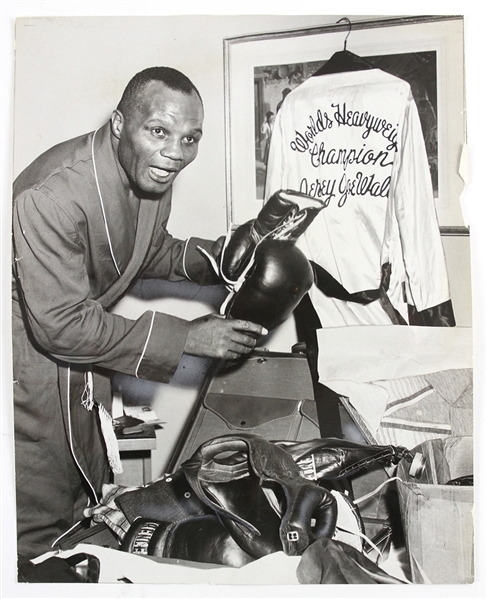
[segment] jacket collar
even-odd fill
[[[96,132],[93,146],[95,163],[100,191],[102,197],[108,229],[115,257],[121,273],[119,279],[97,300],[106,307],[113,304],[130,286],[142,267],[148,251],[151,245],[158,212],[165,198],[157,200],[151,199],[138,199],[124,180],[112,145],[110,121]],[[164,194],[170,196],[170,190]]]

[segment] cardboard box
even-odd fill
[[[411,569],[413,583],[452,584],[472,583],[474,578],[473,510],[474,486],[450,486],[445,483],[459,477],[473,475],[473,437],[452,437],[444,439],[437,439],[421,443],[411,453],[420,452],[426,460],[425,468],[420,477],[416,479],[409,475],[410,462],[404,459],[399,464],[397,469],[399,502],[405,538]]]

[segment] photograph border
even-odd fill
[[[485,147],[483,143],[485,136],[482,135],[482,131],[485,130],[485,121],[481,118],[484,114],[484,110],[481,99],[483,95],[481,87],[479,89],[480,76],[478,76],[482,69],[480,45],[482,39],[482,32],[480,29],[485,22],[482,18],[478,18],[479,15],[472,15],[468,23],[467,32],[469,29],[471,34],[467,41],[467,49],[472,50],[468,54],[470,59],[474,58],[473,65],[478,67],[477,70],[473,67],[473,76],[468,78],[469,98],[469,122],[475,126],[469,132],[469,140],[472,144],[472,150],[470,154],[472,178],[468,190],[468,196],[466,199],[467,217],[471,209],[472,213],[470,217],[470,221],[472,225],[472,232],[474,236],[474,244],[472,249],[476,251],[473,256],[475,269],[477,274],[473,281],[476,290],[480,292],[480,297],[485,295],[482,290],[485,286],[486,277],[481,276],[485,266],[484,261],[481,257],[482,253],[479,249],[479,244],[481,248],[485,243],[485,238],[482,234],[482,218],[476,218],[476,215],[483,216],[482,188],[479,184],[479,180],[478,173],[482,174],[485,165],[484,161],[485,155]],[[7,173],[4,182],[4,187],[8,187],[10,183],[11,161],[11,152],[10,147],[12,142],[11,137],[11,103],[6,101],[7,108],[4,112],[5,130],[7,134],[4,139],[4,147],[8,149],[3,153],[4,161],[4,169]],[[480,583],[485,591],[485,571],[480,571],[479,576],[480,581],[476,579],[475,585],[465,585],[460,591],[443,586],[442,593],[446,596],[454,596],[460,594],[463,596],[471,596],[480,592],[478,584]],[[6,369],[5,384],[8,394],[10,393],[10,376],[8,376],[9,364],[9,355],[10,346],[9,344],[10,334],[8,330],[5,336],[5,363]],[[11,544],[7,547],[8,541],[10,541],[10,534],[6,542],[7,551],[6,549],[2,566],[2,572],[6,571],[6,565],[10,566],[12,563],[12,568],[15,569],[15,556],[11,550]],[[119,592],[120,586],[112,585],[114,586],[105,585],[103,592],[96,589],[96,596],[100,596],[99,593],[108,596],[116,596]],[[44,17],[49,8],[43,4],[39,9],[39,5],[31,6],[31,12],[28,12],[27,16],[33,16]],[[153,589],[148,588],[151,585],[145,585],[143,592],[150,596],[160,596],[160,588],[153,584]],[[484,352],[482,348],[484,344],[481,337],[477,336],[477,341],[481,347],[481,351],[476,353],[476,362],[482,367],[482,359]],[[230,593],[240,593],[240,591],[232,589],[230,591],[221,589],[219,590],[217,587],[211,590],[218,596],[223,596],[228,597]],[[44,585],[50,590],[46,590],[45,597],[59,596],[64,596],[63,590],[53,591],[51,585]],[[206,585],[202,585],[201,590],[195,590],[196,584],[190,588],[193,597],[195,594],[204,596],[208,593]],[[8,476],[11,469],[7,459],[4,462],[4,470],[2,478],[8,481],[9,487],[11,482]],[[480,372],[478,372],[476,377],[478,385],[479,395],[482,395],[482,391],[485,387],[485,383]],[[275,587],[275,590],[265,590],[269,596],[282,597],[282,587]],[[10,257],[9,246],[10,240],[10,236],[8,230],[4,240],[6,248],[5,254],[8,260]],[[106,16],[107,11],[98,5],[90,9],[101,13],[95,16],[103,17]],[[10,295],[10,290],[6,288],[5,293],[7,297],[5,306],[5,310],[8,314],[9,309]],[[7,62],[6,77],[9,77],[10,64],[9,60],[11,52],[7,58],[4,57],[1,62]],[[10,44],[13,50],[13,44],[9,36],[3,36],[2,45]],[[79,16],[87,8],[81,8],[68,15],[74,17]],[[181,592],[183,596],[187,596],[188,591],[184,587],[182,591],[174,590],[173,586],[170,592],[179,594]],[[480,544],[482,550],[482,554],[485,554],[485,539],[479,538]],[[421,589],[417,588],[418,592],[421,590],[421,596],[428,593],[428,588],[421,585]],[[482,425],[482,417],[476,420],[476,427],[479,432]],[[484,318],[480,314],[480,329],[484,328]],[[6,96],[9,96],[10,86],[6,85],[4,89]],[[10,204],[6,203],[4,207],[8,217]],[[453,230],[457,229],[466,231],[465,227],[449,227]],[[1,587],[7,586],[8,581],[5,576]],[[134,16],[141,16],[136,12],[141,10],[139,4]],[[480,300],[478,308],[483,313],[483,308]],[[360,592],[366,596],[367,590],[365,587]],[[10,437],[5,435],[7,444],[10,444]],[[223,128],[218,130],[218,134],[223,134]],[[385,11],[389,9],[387,6],[380,7]],[[477,563],[480,550],[477,551],[476,561]],[[73,2],[72,6],[75,7],[80,3]],[[3,512],[7,518],[12,514]],[[4,222],[9,225],[9,220],[7,217]],[[459,5],[457,9],[463,9],[463,5]],[[480,232],[480,235],[475,236],[475,231]],[[100,585],[90,585],[99,589]],[[305,589],[301,587],[301,593],[305,593]],[[229,4],[223,9],[227,12]],[[7,413],[10,413],[10,408],[6,407]],[[485,513],[482,513],[482,520],[484,520]],[[117,17],[118,15],[114,14],[109,16]],[[477,454],[481,453],[480,446]],[[476,329],[476,334],[479,333],[479,329]],[[479,53],[475,52],[477,46]],[[270,586],[265,589],[273,589]],[[165,587],[169,588],[169,585],[164,585]],[[442,11],[445,7],[442,4]],[[468,66],[472,66],[471,61]],[[57,585],[57,587],[62,587],[62,585]],[[46,2],[48,5],[53,3]],[[485,444],[482,440],[481,445]],[[96,15],[87,15],[91,17]],[[484,495],[484,489],[481,494]],[[196,9],[201,12],[200,8]],[[3,403],[9,404],[8,401]],[[371,9],[368,5],[367,9]],[[148,13],[152,15],[152,11]],[[27,10],[22,7],[22,10]],[[33,15],[34,11],[37,14]],[[477,459],[480,456],[476,455]],[[6,475],[5,470],[8,470]],[[479,484],[476,490],[481,485]],[[298,592],[293,590],[293,593]],[[8,265],[6,269],[8,272]],[[481,486],[483,490],[484,485]],[[36,587],[36,585],[30,585]],[[93,587],[93,593],[95,591]],[[382,590],[388,590],[383,588]],[[84,591],[86,594],[88,591]],[[353,39],[353,31],[352,36]]]

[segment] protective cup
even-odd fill
[[[203,443],[193,456],[181,465],[187,479],[197,496],[215,512],[240,547],[257,558],[276,551],[283,551],[288,555],[299,555],[315,540],[323,536],[331,537],[334,533],[337,519],[337,506],[335,498],[329,491],[303,478],[297,465],[288,453],[276,445],[257,436],[242,434],[221,436]],[[249,502],[249,494],[235,488],[235,482],[251,485],[254,478],[255,486],[252,495],[253,501]],[[228,463],[218,458],[228,452],[237,453],[241,458]],[[277,520],[269,526],[269,531],[263,528],[264,522],[270,522],[273,509]],[[253,511],[249,509],[253,503],[259,508]]]

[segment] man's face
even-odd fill
[[[141,93],[139,106],[126,116],[122,115],[119,111],[115,111],[112,117],[112,130],[119,140],[118,149],[118,158],[129,179],[144,193],[160,195],[169,188],[180,171],[193,161],[197,155],[199,141],[202,135],[203,115],[202,103],[195,92],[189,95],[169,88],[160,81],[150,81]]]

